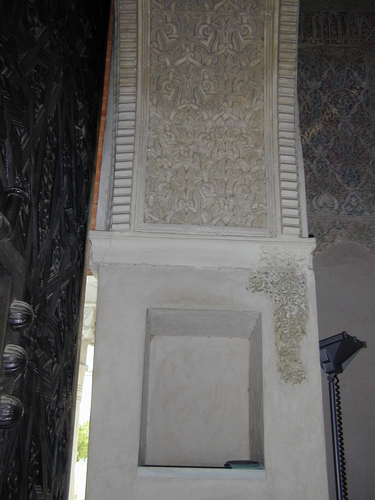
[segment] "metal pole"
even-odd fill
[[[329,385],[330,409],[331,417],[331,427],[333,448],[334,462],[335,475],[336,493],[336,500],[342,500],[341,489],[341,478],[339,462],[340,458],[339,456],[338,443],[337,429],[336,416],[336,411],[335,392],[334,377],[330,376],[328,377]]]
[[[345,457],[343,437],[343,431],[341,411],[341,405],[339,385],[339,381],[336,374],[328,376],[329,386],[330,405],[331,415],[331,424],[333,447],[334,461],[336,490],[336,496],[337,500],[348,500],[346,479],[345,462]]]

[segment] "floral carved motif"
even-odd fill
[[[150,107],[145,212],[145,222],[150,223],[267,228],[265,169],[263,142],[264,114],[264,52],[263,48],[264,12],[262,0],[208,0],[204,2],[193,0],[183,2],[162,0],[151,2]]]
[[[353,241],[365,245],[373,252],[375,247],[374,229],[375,213],[375,90],[375,13],[369,4],[371,12],[323,12],[306,12],[301,14],[299,38],[299,65],[298,80],[301,134],[304,159],[309,230],[317,239],[318,251],[335,242]],[[309,9],[319,9],[310,3]]]
[[[309,213],[313,216],[318,215],[349,217],[365,217],[373,216],[375,207],[374,186],[375,159],[374,119],[369,98],[369,84],[363,50],[335,48],[329,49],[306,48],[300,50],[300,64],[299,83],[302,141],[305,165],[305,172]]]
[[[294,384],[301,383],[307,376],[300,359],[300,341],[306,334],[306,325],[308,317],[308,306],[306,294],[306,278],[304,272],[297,266],[304,258],[296,256],[285,250],[279,250],[272,255],[264,254],[262,261],[270,267],[263,267],[255,274],[250,276],[248,289],[258,292],[266,292],[273,300],[273,314],[278,373],[283,381]],[[277,267],[281,265],[286,267]]]

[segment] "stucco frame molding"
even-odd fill
[[[299,11],[299,0],[280,0],[280,6],[278,49],[278,99],[277,106],[278,128],[278,159],[280,178],[281,225],[283,234],[307,236],[307,227],[306,204],[304,174],[298,114],[297,81],[298,35]]]

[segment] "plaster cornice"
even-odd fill
[[[301,267],[311,268],[311,255],[316,245],[315,239],[298,239],[289,237],[249,239],[229,237],[215,238],[200,236],[147,235],[129,232],[120,233],[114,232],[90,231],[91,250],[90,267],[95,275],[101,265],[135,265],[174,266],[204,268],[232,268],[255,269],[262,265],[264,254],[269,252],[274,253],[281,249],[299,256]]]

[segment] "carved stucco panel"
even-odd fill
[[[146,192],[144,222],[149,223],[267,228],[267,210],[264,150],[264,10],[263,1],[197,1],[178,2],[162,0],[151,2],[150,94]]]
[[[280,249],[272,254],[265,252],[262,259],[263,267],[259,268],[257,272],[250,275],[248,290],[267,293],[272,299],[273,305],[273,317],[275,333],[275,341],[277,360],[277,368],[282,381],[294,384],[300,383],[307,377],[300,358],[300,341],[306,334],[306,327],[308,316],[308,304],[307,299],[306,276],[301,264],[305,258],[296,255],[284,249]]]
[[[340,11],[334,11],[333,6],[326,3],[325,9],[304,2],[301,7],[299,38],[299,85],[300,119],[306,183],[307,210],[310,232],[317,238],[317,253],[334,243],[351,241],[364,245],[373,253],[375,248],[374,226],[375,216],[375,49],[375,14],[370,2],[366,2],[362,11],[347,3]]]
[[[298,122],[295,112],[298,20],[299,4],[298,0],[218,0],[177,2],[173,0],[115,0],[117,5],[114,67],[115,83],[113,184],[110,213],[113,231],[131,230],[158,233],[263,236],[289,235],[295,237],[307,235],[307,231]]]

